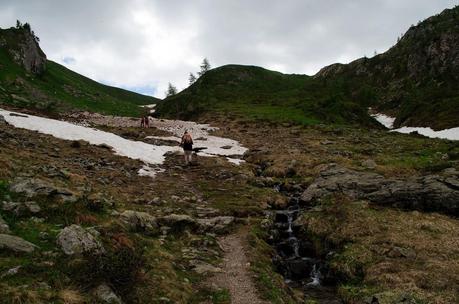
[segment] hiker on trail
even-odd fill
[[[141,126],[141,128],[145,127],[145,119],[142,115],[141,122],[140,128]]]
[[[145,119],[144,123],[146,128],[149,128],[149,116],[145,116],[144,121]]]
[[[182,138],[181,143],[181,147],[182,147],[184,151],[184,155],[185,163],[186,165],[191,164],[192,158],[192,149],[193,141],[190,133],[186,130],[183,135]]]

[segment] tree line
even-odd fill
[[[204,58],[200,66],[200,70],[201,71],[197,72],[197,77],[194,73],[190,72],[189,77],[189,86],[190,86],[196,82],[198,78],[199,78],[205,74],[205,73],[211,69],[211,66],[208,59]],[[171,83],[169,82],[168,84],[168,88],[166,92],[166,97],[169,97],[177,94],[178,92],[177,88]]]
[[[32,29],[30,24],[26,22],[26,23],[23,24],[20,20],[16,20],[16,29],[20,29],[25,30],[30,33],[34,40],[35,40],[38,44],[40,40],[38,36],[37,37]]]

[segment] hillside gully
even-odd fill
[[[326,262],[327,258],[333,252],[329,252],[324,255],[317,254],[311,241],[307,239],[305,235],[299,233],[299,227],[293,224],[294,222],[302,212],[308,212],[310,207],[300,206],[300,198],[302,191],[301,187],[293,186],[285,183],[274,185],[275,190],[288,197],[289,203],[285,209],[275,210],[271,211],[271,215],[273,219],[273,223],[271,227],[269,242],[275,249],[277,254],[273,258],[273,263],[277,271],[285,277],[285,282],[291,287],[295,289],[300,289],[303,291],[305,300],[313,300],[317,303],[342,303],[337,296],[335,290],[335,279],[329,270]]]

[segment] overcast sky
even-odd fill
[[[41,40],[41,46],[49,58],[75,71],[98,81],[162,98],[168,82],[172,82],[181,90],[187,86],[189,72],[197,72],[203,58],[207,57],[213,67],[232,63],[256,65],[286,73],[315,74],[321,67],[337,62],[345,63],[363,56],[387,50],[410,25],[459,4],[459,0],[248,0],[104,0],[0,0],[0,28],[15,26],[16,19],[31,23],[32,27]]]

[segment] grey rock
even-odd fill
[[[0,214],[0,234],[10,234],[10,230],[8,225],[1,216]]]
[[[397,207],[407,209],[413,209],[427,211],[438,211],[457,216],[459,213],[459,189],[456,185],[459,175],[451,171],[447,174],[435,175],[429,175],[421,177],[414,177],[406,179],[387,179],[377,173],[355,171],[341,167],[337,165],[330,165],[321,172],[319,177],[302,193],[301,200],[304,203],[312,203],[335,193],[340,193],[348,196],[352,199],[367,199],[377,204]]]
[[[376,166],[377,165],[375,161],[371,159],[370,159],[363,161],[361,164],[361,166],[369,169],[374,169]]]
[[[122,304],[123,302],[107,284],[104,283],[100,285],[93,291],[94,296],[100,301],[104,303],[113,304]]]
[[[73,224],[73,225],[66,227],[58,234],[57,239],[57,244],[61,247],[65,254],[70,255],[80,254],[84,253],[88,253],[99,254],[104,252],[104,249],[99,241],[95,237],[95,236],[81,226]]]
[[[0,115],[0,124],[8,124],[3,115]]]
[[[235,218],[231,216],[217,216],[219,217],[208,218],[198,219],[197,222],[199,225],[200,230],[205,231],[203,232],[210,231],[218,233],[219,233],[223,232],[227,230],[229,226],[235,222]]]
[[[195,219],[188,215],[182,214],[172,214],[158,218],[158,223],[162,226],[166,226],[171,227],[171,230],[183,230],[189,228],[193,229],[197,229],[199,225]]]
[[[19,237],[11,235],[5,234],[0,234],[0,249],[5,249],[20,253],[30,253],[34,251],[34,250],[38,248],[37,246]]]
[[[40,206],[35,202],[33,201],[27,201],[29,202],[24,202],[24,206],[32,213],[39,213],[41,210]]]
[[[18,216],[22,216],[26,214],[36,214],[40,212],[41,210],[40,206],[35,202],[34,201],[20,202],[11,202],[4,201],[1,205],[2,209],[5,211],[13,212],[14,214]]]
[[[120,214],[120,220],[125,224],[132,230],[145,232],[149,234],[156,234],[158,231],[158,226],[157,221],[155,217],[145,212],[142,212],[130,210],[126,210]]]
[[[43,180],[36,178],[16,178],[10,186],[10,191],[18,193],[23,193],[27,198],[31,198],[39,196],[43,196],[54,197],[59,198],[66,202],[75,202],[79,199],[74,193],[68,190],[51,184]]]

